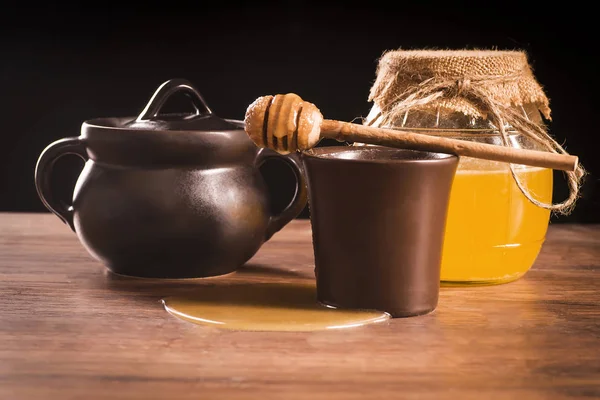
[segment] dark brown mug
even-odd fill
[[[61,139],[49,145],[40,155],[35,172],[35,182],[38,194],[44,205],[71,228],[91,255],[104,263],[111,271],[126,275],[162,278],[189,278],[219,275],[232,272],[252,257],[264,242],[302,211],[306,203],[306,190],[300,161],[297,155],[282,156],[271,150],[257,148],[244,131],[243,122],[219,118],[210,110],[197,90],[187,80],[169,80],[159,87],[141,114],[136,117],[94,119],[83,123],[80,136]],[[289,204],[278,216],[270,212],[269,192],[259,168],[268,159],[282,160],[294,171],[298,189]],[[67,204],[56,197],[50,183],[56,159],[70,154],[81,157],[87,162],[78,179],[71,204]],[[161,109],[171,95],[181,93],[188,95],[195,110],[193,114],[162,114]]]
[[[344,308],[382,310],[394,317],[406,317],[429,313],[437,307],[443,241],[450,191],[459,158],[453,155],[378,147],[336,147],[318,147],[302,154],[309,192],[309,203],[313,237],[318,300],[327,305]]]

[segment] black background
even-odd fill
[[[168,78],[188,78],[199,89],[215,113],[223,117],[241,119],[247,106],[260,95],[293,92],[316,104],[328,119],[350,120],[367,115],[371,104],[366,102],[378,59],[385,50],[404,48],[469,48],[527,50],[535,74],[552,102],[553,118],[550,131],[590,172],[575,211],[568,217],[553,217],[553,222],[600,222],[600,170],[598,148],[598,65],[595,46],[597,23],[592,12],[568,3],[518,3],[481,1],[470,3],[447,2],[442,5],[420,2],[310,2],[298,0],[285,2],[209,3],[144,2],[139,4],[92,2],[88,4],[39,5],[14,2],[2,4],[0,31],[0,152],[0,211],[45,211],[36,194],[32,179],[35,163],[43,148],[56,139],[78,135],[82,121],[96,117],[137,115],[157,87]],[[278,207],[285,203],[292,189],[289,171],[275,163],[264,167]],[[54,176],[58,188],[67,199],[81,167],[77,160],[61,160]],[[555,200],[561,200],[567,193],[560,173],[555,173]]]

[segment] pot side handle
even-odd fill
[[[285,162],[292,170],[295,176],[296,182],[296,191],[291,201],[280,214],[271,216],[267,228],[265,240],[269,240],[274,234],[280,230],[292,220],[299,215],[307,204],[307,190],[303,170],[298,155],[294,153],[286,155],[282,155],[274,151],[267,148],[262,148],[257,152],[256,163],[257,169],[265,162],[270,159],[275,159]]]
[[[51,178],[54,165],[57,160],[66,155],[77,155],[85,161],[89,160],[87,154],[83,140],[77,137],[72,137],[55,141],[45,148],[38,159],[35,170],[35,184],[38,195],[46,208],[57,216],[74,231],[73,216],[73,207],[56,198],[51,188]]]

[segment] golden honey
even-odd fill
[[[322,305],[317,302],[315,282],[309,283],[258,283],[205,286],[198,287],[193,295],[169,297],[163,300],[164,307],[172,315],[186,321],[201,325],[230,330],[257,331],[312,331],[350,328],[388,320],[390,315],[382,311],[338,309]]]
[[[508,164],[468,158],[461,159],[452,187],[446,227],[440,279],[444,282],[465,283],[500,283],[516,280],[531,268],[544,242],[550,215],[549,211],[532,204],[520,191],[511,175]],[[518,178],[539,201],[550,203],[552,199],[552,170],[533,167],[515,166]]]

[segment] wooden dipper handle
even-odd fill
[[[321,136],[343,141],[359,142],[394,147],[434,152],[446,153],[482,159],[568,171],[574,171],[578,164],[578,157],[542,151],[523,149],[442,137],[416,133],[404,130],[377,128],[333,120],[324,120],[321,124]]]
[[[258,147],[268,147],[282,153],[287,153],[299,150],[307,150],[317,145],[323,137],[333,138],[339,141],[346,141],[416,150],[445,153],[509,163],[548,168],[573,172],[578,166],[578,158],[574,156],[543,151],[529,150],[434,136],[402,130],[372,127],[334,120],[324,120],[319,110],[314,104],[304,101],[297,95],[291,93],[286,95],[266,96],[260,97],[248,107],[245,118],[245,131]]]

